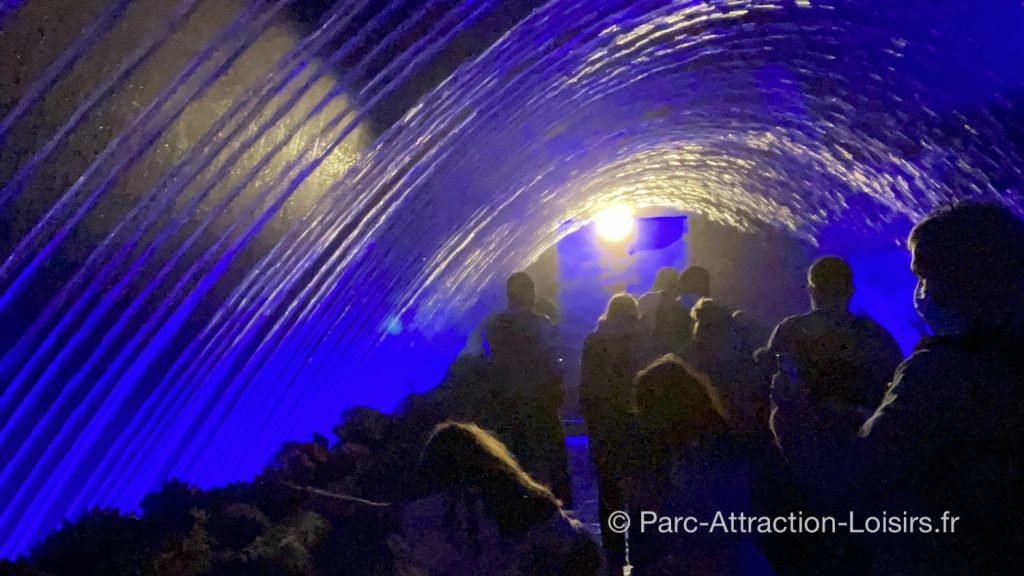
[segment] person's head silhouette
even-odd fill
[[[705,298],[710,296],[710,274],[707,269],[699,266],[689,266],[679,274],[679,289],[681,293],[695,296],[697,298]]]
[[[599,321],[636,320],[639,318],[639,310],[637,300],[632,295],[622,292],[615,295],[610,299],[605,312],[601,317]]]
[[[462,492],[476,494],[482,498],[503,532],[521,535],[532,525],[557,512],[561,505],[548,488],[535,480],[526,472],[504,444],[492,434],[472,423],[445,421],[434,429],[423,452],[419,470],[424,492]]]
[[[708,379],[698,376],[675,355],[668,355],[652,363],[635,377],[635,400],[638,426],[647,432],[649,440],[665,448],[672,448],[685,440],[712,437],[721,433],[724,422],[723,411]],[[657,451],[657,447],[651,444],[652,450]]]
[[[1024,222],[1005,207],[994,203],[968,201],[941,208],[933,212],[913,229],[907,242],[912,254],[912,269],[919,279],[915,295],[915,306],[922,317],[936,333],[946,334],[1011,325],[1019,328],[1024,317]]]
[[[652,291],[659,292],[661,291],[675,289],[678,281],[679,271],[673,267],[667,266],[661,268],[657,271],[654,283],[652,287]]]
[[[536,301],[536,288],[533,280],[526,272],[515,272],[507,279],[507,293],[508,301],[510,306],[519,306],[528,308],[532,308]]]
[[[854,290],[852,269],[846,261],[836,256],[826,256],[815,261],[808,270],[808,288],[813,308],[817,310],[834,311],[846,311]]]

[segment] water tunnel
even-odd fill
[[[97,506],[136,511],[143,496],[173,477],[205,488],[252,479],[284,442],[328,433],[346,408],[363,405],[390,412],[408,395],[435,387],[487,314],[503,305],[504,278],[515,269],[543,270],[562,290],[561,307],[584,324],[594,319],[572,306],[613,289],[645,290],[660,263],[699,263],[711,269],[720,294],[767,327],[806,307],[802,273],[817,254],[840,254],[852,263],[857,279],[856,305],[890,329],[908,352],[925,329],[914,316],[906,234],[931,209],[959,198],[990,198],[1024,214],[1024,5],[1013,0],[336,0],[5,0],[0,12],[0,558],[22,555],[63,521]],[[632,253],[618,246],[619,276],[583,264],[602,260],[588,240],[595,216],[620,206],[641,220],[678,219],[686,225],[668,244]]]

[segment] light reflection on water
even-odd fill
[[[10,504],[0,516],[4,556],[22,550],[62,516],[96,503],[132,507],[158,480],[175,474],[207,486],[253,475],[281,441],[330,427],[341,408],[357,402],[385,406],[434,382],[481,314],[496,302],[495,279],[525,264],[607,206],[669,206],[743,228],[773,225],[821,245],[862,246],[866,256],[892,249],[908,223],[939,203],[965,196],[998,197],[1021,209],[1020,111],[1024,10],[1019,3],[858,1],[552,1],[537,10],[476,59],[467,61],[377,139],[369,118],[455,37],[498,5],[496,1],[430,2],[398,19],[388,3],[341,2],[326,17],[323,30],[307,35],[288,24],[284,2],[159,3],[162,15],[185,9],[176,35],[101,98],[84,123],[18,187],[10,182],[99,84],[134,54],[124,43],[161,28],[142,17],[143,0],[54,84],[5,137],[6,249],[0,306],[15,319],[3,371],[0,494]],[[38,0],[0,21],[9,31],[44,3]],[[392,43],[388,34],[410,34],[415,21],[420,40]],[[41,80],[47,60],[25,84]]]

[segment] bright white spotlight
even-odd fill
[[[618,206],[606,209],[596,215],[593,219],[597,232],[601,238],[610,242],[618,242],[624,240],[632,234],[635,226],[635,222],[632,212],[628,207],[622,206]]]

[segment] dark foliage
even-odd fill
[[[480,412],[464,400],[453,401],[469,378],[453,368],[456,375],[434,391],[409,397],[397,416],[364,407],[348,410],[335,430],[339,441],[332,446],[327,438],[316,433],[312,442],[286,442],[279,450],[272,464],[250,482],[238,482],[205,491],[175,479],[165,482],[161,489],[146,495],[140,503],[142,516],[97,508],[82,515],[75,523],[67,522],[35,548],[29,558],[0,562],[0,575],[35,576],[232,576],[350,576],[392,574],[393,549],[402,545],[396,541],[398,513],[389,503],[406,501],[417,493],[416,464],[431,428],[454,413],[467,418]]]
[[[0,560],[0,576],[50,576],[50,575],[34,566],[26,559],[22,557],[16,561]]]
[[[71,574],[82,576],[132,575],[145,573],[144,567],[158,548],[155,531],[138,517],[122,514],[116,510],[105,510],[97,508],[85,513],[74,524],[66,522],[62,528],[52,533],[32,551],[31,557],[36,566],[54,575]]]

